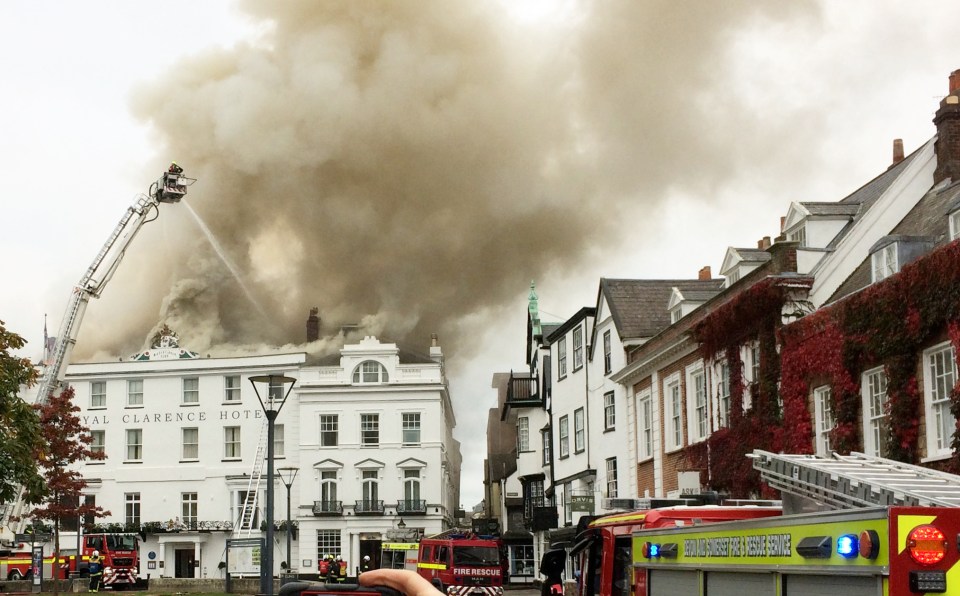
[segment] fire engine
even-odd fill
[[[404,569],[416,571],[417,567],[419,548],[419,544],[415,542],[404,543],[392,542],[383,542],[381,548],[380,568],[393,569]]]
[[[491,536],[479,535],[459,530],[450,530],[443,533],[422,539],[419,545],[417,568],[419,574],[430,581],[441,591],[453,596],[464,596],[470,594],[480,594],[484,596],[502,596],[505,576],[505,551],[501,539]]]
[[[118,589],[132,587],[137,583],[139,571],[139,542],[136,536],[131,534],[85,534],[82,539],[80,555],[45,556],[43,560],[43,577],[53,579],[55,570],[59,579],[66,579],[73,573],[77,573],[82,577],[88,577],[88,563],[93,550],[99,551],[103,561],[103,584]],[[7,556],[0,556],[0,576],[10,580],[30,579],[34,576],[31,551],[8,552]]]
[[[744,508],[680,507],[599,518],[582,534],[572,553],[580,562],[578,589],[581,596],[686,596],[745,594],[764,596],[841,593],[845,596],[903,596],[960,592],[960,476],[857,453],[828,457],[775,454],[758,450],[751,455],[754,467],[769,486],[782,491],[784,514],[756,507]],[[723,515],[706,516],[710,510],[725,511]]]

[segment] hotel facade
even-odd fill
[[[437,533],[453,527],[459,503],[460,448],[452,433],[456,422],[446,381],[441,348],[433,344],[428,355],[410,353],[372,337],[344,346],[338,353],[316,360],[302,352],[211,359],[180,347],[174,333],[156,337],[150,349],[119,362],[74,364],[67,368],[66,380],[74,389],[78,414],[93,436],[93,448],[104,452],[107,459],[80,464],[88,485],[84,497],[110,513],[93,521],[100,530],[140,532],[142,577],[222,577],[226,563],[226,545],[229,538],[258,538],[265,535],[266,469],[266,418],[259,399],[281,398],[289,387],[251,384],[250,377],[279,374],[296,380],[275,422],[274,467],[298,469],[290,488],[276,476],[274,495],[274,572],[316,573],[319,558],[327,554],[342,555],[353,572],[364,554],[378,561],[382,542]],[[289,489],[291,545],[287,556],[287,492]]]

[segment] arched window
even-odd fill
[[[321,472],[321,499],[325,502],[332,502],[337,500],[337,482],[336,471],[329,471],[325,470]]]
[[[376,470],[362,470],[362,480],[363,502],[370,503],[369,507],[365,505],[365,510],[373,510],[373,503],[378,500],[378,475]]]
[[[411,504],[409,509],[413,510],[413,504],[420,500],[420,470],[404,470],[404,496],[406,501]]]
[[[363,361],[354,371],[353,376],[353,383],[358,384],[364,384],[387,383],[389,379],[386,369],[377,361]]]

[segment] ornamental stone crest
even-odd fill
[[[187,350],[180,347],[177,333],[171,329],[166,323],[153,335],[150,341],[150,349],[144,351],[131,356],[129,360],[138,360],[140,361],[153,360],[194,359],[199,357],[198,353]]]
[[[156,332],[151,340],[151,348],[179,348],[179,341],[177,333],[164,324],[161,329]]]

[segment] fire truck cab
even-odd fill
[[[51,554],[43,555],[43,578],[67,579],[73,572],[85,578],[89,575],[88,567],[91,554],[95,549],[101,554],[103,565],[103,581],[105,586],[111,586],[115,589],[132,588],[137,584],[139,572],[139,543],[137,537],[131,534],[84,534],[80,554],[64,553],[58,557]],[[10,580],[31,579],[36,571],[33,563],[32,552],[23,550],[0,554],[0,577]]]
[[[491,536],[482,536],[469,533],[446,533],[432,537],[422,539],[419,546],[417,570],[420,575],[428,580],[441,591],[451,596],[465,596],[469,594],[480,594],[484,596],[502,596],[504,579],[504,547],[500,540]]]

